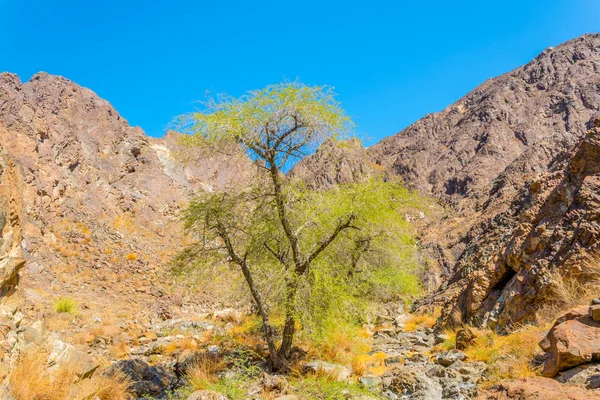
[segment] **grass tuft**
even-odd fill
[[[8,378],[8,389],[14,400],[129,400],[133,398],[130,392],[131,383],[124,375],[118,374],[104,375],[97,373],[90,379],[78,380],[78,370],[76,360],[67,360],[49,369],[47,362],[48,354],[40,349],[30,350],[20,355]]]
[[[65,297],[61,298],[60,298],[55,302],[54,307],[57,312],[62,313],[67,313],[75,315],[77,312],[77,304],[75,300],[71,298]]]
[[[195,357],[194,362],[188,369],[185,375],[186,379],[195,390],[204,390],[209,388],[219,380],[217,373],[221,371],[223,367],[222,361],[216,356],[204,353]]]
[[[474,344],[466,349],[465,352],[471,360],[484,362],[490,366],[488,373],[489,383],[495,383],[505,379],[517,379],[535,376],[539,374],[539,369],[533,362],[534,358],[540,351],[538,344],[548,330],[544,327],[534,326],[525,326],[507,335],[500,335],[490,331],[479,331]]]
[[[435,324],[437,320],[437,316],[428,314],[414,314],[409,319],[404,322],[404,331],[409,332],[414,331],[418,329],[423,329],[432,328]]]

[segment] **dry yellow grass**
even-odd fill
[[[132,234],[136,232],[136,228],[135,223],[132,217],[128,215],[121,215],[114,218],[113,227],[120,232],[124,234]]]
[[[353,372],[355,376],[359,377],[363,375],[368,372],[368,373],[379,376],[384,374],[387,370],[385,364],[386,354],[382,352],[378,352],[372,355],[366,354],[360,354],[353,358],[351,364]]]
[[[231,329],[231,334],[243,334],[250,333],[258,331],[260,324],[260,320],[258,316],[254,315],[242,315],[237,318],[231,316],[232,320],[229,322],[234,322],[235,324]]]
[[[218,379],[217,373],[221,371],[223,367],[222,361],[216,356],[204,353],[195,357],[193,365],[189,367],[185,375],[186,379],[192,386],[196,390],[200,390],[207,389],[210,384],[215,383]]]
[[[138,255],[135,253],[129,253],[126,255],[126,259],[130,261],[134,261],[138,259]]]
[[[544,298],[545,304],[537,313],[538,322],[547,323],[554,321],[555,318],[563,312],[577,306],[588,304],[592,298],[596,297],[600,289],[600,261],[595,258],[588,258],[588,259],[567,271],[555,270],[550,273],[550,289]]]
[[[442,343],[438,345],[433,348],[433,352],[443,351],[447,351],[455,348],[456,344],[456,331],[448,329],[447,329],[443,331],[443,334],[448,337]]]
[[[484,362],[490,366],[490,371],[488,376],[490,383],[494,383],[504,379],[513,379],[524,378],[538,375],[538,369],[532,363],[535,356],[540,351],[538,344],[547,331],[547,327],[533,326],[525,326],[507,335],[499,335],[491,331],[478,331],[476,340],[474,345],[466,349],[465,352],[471,360]]]
[[[194,352],[198,350],[199,348],[198,342],[193,338],[189,337],[185,337],[185,338],[172,342],[165,346],[165,353],[170,354],[174,353],[178,351],[186,351]]]
[[[371,339],[365,335],[361,329],[351,325],[339,324],[331,327],[321,335],[319,339],[312,339],[308,337],[302,337],[301,332],[299,335],[299,346],[306,349],[311,356],[323,360],[346,365],[350,365],[355,357],[368,353],[371,349]]]
[[[131,382],[121,374],[103,375],[97,373],[90,379],[78,380],[76,362],[68,360],[49,369],[46,362],[47,358],[46,352],[39,349],[31,349],[20,356],[8,379],[10,394],[17,400],[83,400],[87,399],[108,400],[128,400],[132,398],[130,391]]]
[[[127,343],[123,341],[118,340],[111,346],[110,346],[108,350],[110,354],[114,357],[118,359],[123,359],[127,358],[130,354],[131,350]]]
[[[414,331],[418,329],[425,329],[430,328],[434,326],[437,320],[437,316],[429,314],[414,314],[409,319],[404,322],[404,330],[408,332]]]
[[[44,353],[31,351],[21,355],[16,365],[9,376],[9,384],[10,392],[16,400],[62,400],[66,399],[74,382],[75,376],[74,364],[66,363],[60,368],[52,371],[46,368],[46,356]]]
[[[90,379],[82,380],[81,382],[75,390],[77,393],[73,399],[74,400],[85,400],[89,399],[100,400],[129,400],[133,398],[130,390],[132,383],[126,376],[121,373],[113,373],[109,375],[97,375]]]
[[[75,317],[71,314],[67,313],[55,313],[48,315],[45,319],[45,324],[46,328],[50,331],[61,331],[65,330],[72,324]]]

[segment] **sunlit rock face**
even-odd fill
[[[62,77],[39,73],[23,84],[15,74],[0,73],[0,169],[0,225],[2,236],[0,243],[0,278],[12,276],[22,257],[29,259],[20,273],[24,298],[39,312],[50,307],[54,298],[70,296],[101,311],[110,303],[136,308],[136,313],[150,317],[159,314],[171,300],[166,296],[157,300],[151,293],[163,293],[164,270],[171,257],[183,243],[183,232],[178,213],[196,193],[211,190],[223,190],[232,185],[245,185],[255,171],[255,165],[240,152],[201,154],[192,152],[184,156],[179,133],[171,132],[161,139],[148,137],[139,127],[133,127],[106,101],[90,90]],[[139,311],[139,303],[147,305]]]
[[[0,153],[0,230],[1,234],[0,239],[0,299],[14,292],[18,283],[18,275],[20,270],[24,265],[26,260],[23,258],[22,245],[22,225],[23,221],[22,206],[22,195],[23,191],[22,172],[19,164],[12,158],[6,154]]]

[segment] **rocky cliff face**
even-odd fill
[[[552,300],[557,283],[557,276],[587,282],[598,279],[597,257],[600,228],[598,213],[600,209],[599,187],[600,159],[600,120],[596,120],[597,127],[592,128],[586,137],[577,144],[564,165],[559,165],[527,183],[513,200],[510,210],[498,214],[486,225],[481,226],[482,231],[477,237],[473,237],[458,262],[454,275],[439,294],[452,299],[444,315],[445,321],[453,325],[464,321],[504,328],[514,324],[531,322],[539,309]]]
[[[48,318],[53,302],[60,297],[72,297],[100,320],[107,311],[106,305],[112,303],[124,313],[133,313],[139,317],[152,318],[164,312],[173,299],[165,301],[167,283],[161,269],[183,239],[177,213],[196,191],[222,189],[231,184],[242,184],[252,171],[253,164],[240,153],[232,160],[227,157],[195,158],[182,165],[173,157],[181,151],[176,133],[170,133],[163,139],[149,138],[139,127],[131,127],[110,104],[91,91],[60,77],[39,73],[23,84],[16,75],[1,73],[0,78],[0,147],[4,153],[0,157],[0,226],[3,230],[0,243],[3,268],[24,256],[28,258],[21,283],[23,295],[28,306],[27,319]]]
[[[449,323],[498,321],[502,324],[527,321],[543,302],[544,278],[538,274],[541,268],[572,268],[576,249],[595,251],[594,240],[593,204],[588,201],[584,207],[580,195],[589,197],[593,179],[575,172],[582,165],[597,162],[589,151],[593,135],[580,144],[600,112],[600,34],[586,35],[545,51],[525,66],[486,82],[440,113],[429,115],[402,131],[367,149],[353,152],[349,161],[339,157],[340,152],[327,151],[341,161],[325,160],[319,153],[299,164],[292,172],[311,182],[332,183],[319,178],[329,166],[341,162],[352,169],[333,183],[382,171],[390,175],[399,175],[410,185],[451,205],[453,210],[446,218],[425,229],[422,234],[424,246],[434,250],[442,271],[448,271],[447,282],[427,303],[448,303],[444,319]],[[580,224],[578,218],[593,219]]]

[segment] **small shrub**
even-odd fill
[[[136,261],[138,259],[138,255],[135,253],[129,253],[126,255],[126,259],[130,261]]]
[[[62,298],[60,298],[55,302],[54,307],[57,312],[62,313],[67,313],[75,315],[77,311],[77,304],[74,299],[66,297]]]
[[[425,329],[430,328],[434,326],[437,320],[437,316],[429,314],[418,314],[420,315],[415,314],[410,317],[404,324],[404,331],[409,332],[414,331],[418,329]]]
[[[444,342],[443,342],[439,345],[440,349],[444,351],[448,351],[454,349],[456,346],[456,332],[454,331],[445,331],[444,333],[447,337]]]
[[[342,321],[338,321],[329,325],[318,334],[311,336],[305,336],[301,347],[307,348],[310,354],[316,358],[336,363],[346,364],[350,364],[355,357],[367,353],[370,349],[370,340],[362,335],[360,328],[348,323]]]
[[[218,381],[217,373],[222,369],[223,364],[218,357],[207,353],[203,353],[195,357],[194,362],[188,369],[185,376],[187,381],[192,385],[195,390],[201,390],[208,389],[210,386]]]
[[[8,388],[10,393],[15,400],[86,400],[90,399],[101,400],[128,400],[132,399],[130,379],[121,374],[102,374],[98,372],[90,379],[78,380],[77,373],[78,369],[75,360],[66,360],[51,369],[48,368],[47,361],[48,353],[42,349],[30,349],[20,355],[8,378]]]

